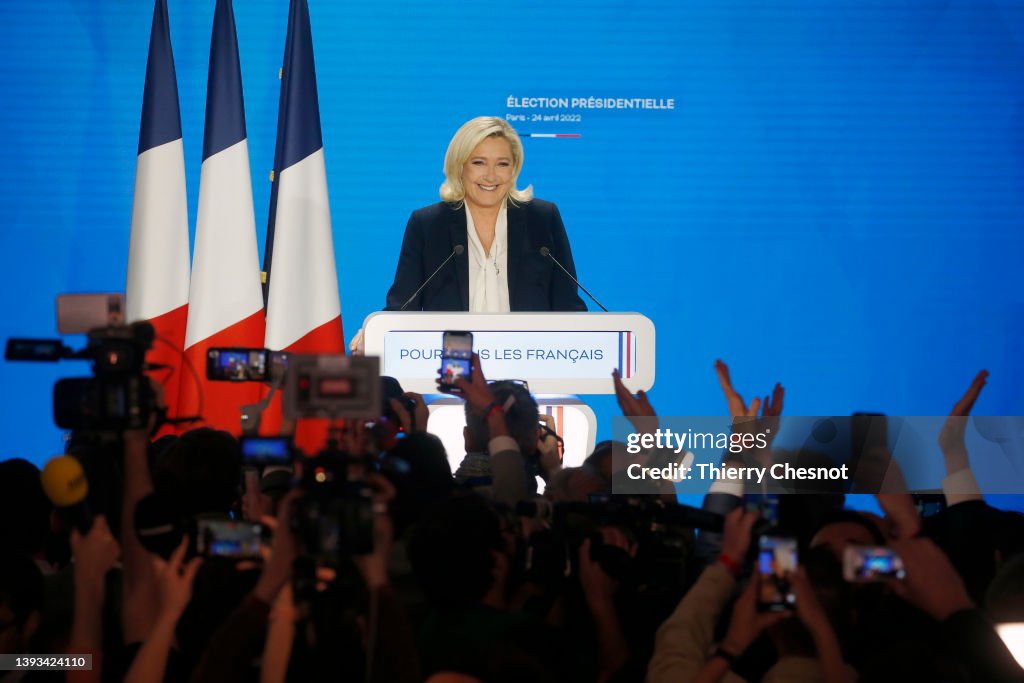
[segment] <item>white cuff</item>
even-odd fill
[[[741,480],[714,479],[707,493],[721,493],[741,497],[744,495],[745,483]]]
[[[488,453],[492,455],[499,452],[512,450],[519,451],[518,443],[511,436],[503,435],[494,437],[488,442]]]

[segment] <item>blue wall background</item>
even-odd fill
[[[982,366],[993,373],[975,412],[1010,415],[1023,413],[1024,296],[1017,264],[1024,252],[1024,47],[1024,4],[1008,0],[916,0],[911,2],[683,0],[567,0],[470,7],[455,1],[310,2],[343,316],[348,339],[383,302],[409,212],[436,200],[446,142],[463,120],[482,114],[576,113],[581,121],[517,124],[522,132],[579,133],[579,139],[527,139],[522,181],[561,207],[582,281],[612,309],[641,311],[658,329],[657,384],[650,397],[661,414],[710,415],[726,410],[711,366],[718,356],[728,361],[741,392],[767,392],[777,379],[786,384],[786,413],[816,415],[871,411],[909,415],[944,414]],[[2,163],[0,249],[2,336],[53,336],[54,296],[65,291],[123,291],[140,112],[152,6],[145,1],[44,0],[0,5]],[[236,4],[257,221],[262,254],[288,2],[248,0]],[[1,363],[0,456],[43,460],[61,449],[61,436],[50,420],[52,381],[87,368]],[[169,0],[181,104],[191,221],[196,211],[213,0]],[[520,110],[507,107],[509,97],[672,97],[673,110]],[[594,396],[603,438],[610,435],[614,400]]]

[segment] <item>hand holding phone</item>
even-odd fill
[[[758,611],[767,611],[776,612],[796,609],[796,597],[791,580],[792,573],[796,570],[798,562],[796,539],[791,537],[761,536],[759,540],[758,569],[760,576],[760,585],[758,599]]]
[[[440,370],[439,389],[444,393],[462,393],[455,383],[459,379],[465,379],[468,383],[472,381],[473,336],[471,332],[457,331],[444,331],[442,341],[442,361]]]
[[[891,579],[903,579],[906,575],[902,559],[893,549],[885,546],[867,546],[847,545],[844,550],[843,573],[846,581],[860,583],[885,581]]]
[[[261,559],[260,547],[262,527],[257,523],[228,520],[214,520],[200,519],[198,523],[197,552],[206,557],[219,557],[256,560]]]
[[[779,521],[779,498],[777,494],[744,494],[744,510],[749,513],[757,513],[759,516],[752,529],[752,533],[757,536],[769,535],[778,528]]]

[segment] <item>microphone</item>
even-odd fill
[[[575,283],[577,287],[586,293],[605,313],[609,310],[602,304],[565,268],[551,252],[547,246],[542,246],[539,251],[542,256],[548,258],[567,276]]]
[[[51,459],[44,467],[41,473],[41,483],[46,496],[59,510],[62,515],[70,520],[82,535],[87,534],[93,524],[93,516],[86,500],[89,488],[87,479],[80,463],[75,457],[63,455]]]
[[[456,244],[451,253],[400,308],[399,311],[404,311],[424,289],[454,257],[463,253],[465,249],[462,244]]]

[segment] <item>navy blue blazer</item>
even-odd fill
[[[387,295],[386,310],[398,310],[460,243],[465,248],[462,254],[456,256],[406,309],[430,311],[469,311],[469,245],[465,207],[442,202],[414,211],[408,222],[393,283]],[[510,202],[507,209],[508,239],[508,286],[511,311],[586,311],[587,307],[578,294],[576,284],[539,251],[546,246],[575,278],[575,268],[566,232],[557,207],[551,202],[536,199],[515,205]]]

